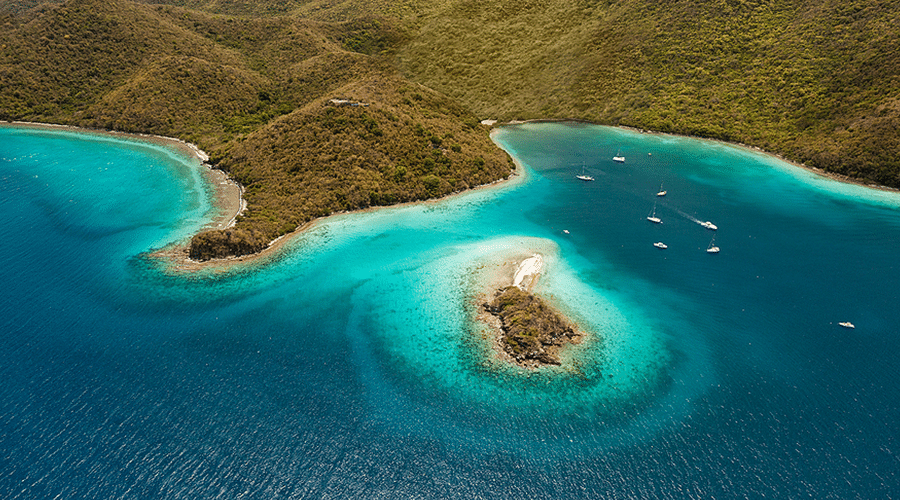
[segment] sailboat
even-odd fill
[[[581,175],[576,175],[576,178],[583,181],[594,181],[595,179],[591,176],[586,175],[584,171],[584,163],[582,173]]]
[[[661,197],[665,196],[667,194],[667,190],[663,190],[663,186],[662,182],[659,190],[656,195],[656,196]]]
[[[647,220],[651,222],[656,224],[660,224],[662,222],[660,218],[656,217],[655,213],[656,209],[656,205],[655,202],[652,210],[650,214],[647,218]]]
[[[720,251],[719,247],[715,245],[714,241],[715,237],[714,235],[706,251],[708,253],[719,253]]]
[[[612,158],[614,162],[624,163],[625,161],[625,157],[620,155],[617,155]]]

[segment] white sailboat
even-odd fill
[[[715,246],[714,239],[715,241],[715,237],[714,235],[706,251],[708,253],[719,253],[721,249],[717,246]]]
[[[647,220],[651,222],[656,224],[660,224],[662,222],[660,218],[656,217],[655,213],[656,209],[656,205],[655,202],[652,210],[650,214],[647,218]]]
[[[584,163],[583,166],[582,175],[576,175],[576,178],[583,181],[594,181],[595,179],[591,176],[586,175],[584,171]]]
[[[625,161],[625,157],[620,155],[619,155],[612,157],[613,161],[620,163],[624,163]]]
[[[656,195],[656,196],[661,197],[665,196],[667,193],[667,191],[663,189],[663,185],[661,182],[660,188]]]

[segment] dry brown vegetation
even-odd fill
[[[889,186],[900,187],[900,30],[895,6],[888,0],[801,0],[623,1],[397,0],[144,0],[66,0],[35,7],[33,0],[15,0],[0,11],[0,119],[40,121],[175,136],[198,144],[245,186],[250,209],[230,233],[209,234],[195,240],[196,257],[253,252],[273,238],[314,217],[338,211],[433,197],[505,177],[510,169],[506,157],[489,142],[479,119],[571,118],[722,139],[758,146],[814,167]],[[369,107],[338,108],[325,105],[333,96],[365,101]]]
[[[438,93],[401,77],[390,60],[394,51],[408,34],[391,20],[367,16],[343,22],[323,22],[293,17],[244,18],[193,11],[170,5],[145,5],[127,1],[71,0],[60,5],[40,8],[25,16],[7,17],[9,29],[0,34],[0,118],[63,123],[97,128],[175,136],[198,144],[245,188],[248,209],[232,229],[195,236],[190,255],[198,259],[255,253],[276,238],[312,219],[340,211],[437,197],[509,176],[512,166],[506,154],[495,147],[474,114]],[[328,100],[339,97],[364,102],[366,106],[331,107]]]
[[[580,339],[580,334],[540,298],[515,286],[510,286],[497,291],[492,301],[483,305],[484,309],[500,319],[502,332],[500,344],[507,354],[518,363],[528,365],[535,363],[545,365],[560,365],[559,349]]]
[[[412,78],[438,90],[480,112],[502,118],[577,118],[596,122],[714,138],[758,146],[810,166],[885,185],[900,187],[900,24],[895,2],[880,0],[731,0],[658,2],[654,0],[511,2],[505,0],[452,1],[420,22],[420,29],[401,52],[403,68]]]

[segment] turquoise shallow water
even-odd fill
[[[516,182],[431,203],[328,218],[288,244],[274,263],[224,274],[173,277],[160,272],[144,253],[189,236],[214,215],[198,161],[155,145],[89,134],[0,127],[0,208],[6,213],[0,342],[0,409],[0,497],[9,498],[387,497],[548,497],[684,498],[779,497],[887,498],[900,495],[898,358],[900,195],[826,180],[756,152],[718,143],[577,124],[529,124],[502,128],[494,139],[525,166],[526,176]],[[534,253],[542,253],[547,271],[536,288],[593,335],[571,352],[565,368],[525,371],[493,359],[472,308],[478,277],[501,261]],[[719,255],[705,253],[713,234],[697,222],[714,221]],[[597,180],[588,184],[573,178],[584,169]],[[654,206],[662,224],[645,221]],[[840,328],[839,320],[856,323],[854,330]]]

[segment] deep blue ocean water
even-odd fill
[[[0,213],[4,215],[0,263],[0,498],[897,498],[900,494],[900,194],[833,182],[756,152],[719,143],[580,124],[529,124],[504,127],[494,139],[526,167],[518,181],[437,202],[331,217],[287,244],[282,255],[265,265],[188,276],[168,275],[145,253],[190,236],[216,214],[199,161],[155,144],[83,133],[0,126]],[[480,275],[504,259],[528,257],[534,251],[544,255],[546,272],[535,289],[575,319],[592,337],[568,353],[566,367],[531,371],[508,366],[492,356],[472,306]],[[574,179],[583,169],[597,180],[587,183]],[[697,224],[708,219],[719,227],[715,233]],[[705,252],[714,234],[719,255]],[[660,226],[645,220],[655,206]]]

